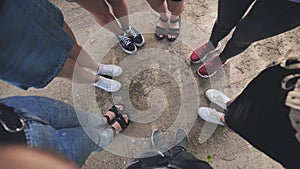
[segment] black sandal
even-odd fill
[[[179,28],[169,28],[168,36],[170,35],[171,36],[175,36],[174,38],[170,38],[168,37],[168,39],[170,42],[175,41],[178,37],[180,33],[181,21],[181,16],[179,16],[179,18],[175,20],[170,20],[171,25],[172,23],[176,23],[179,22]]]
[[[117,121],[117,124],[118,122],[121,128],[122,129],[118,132],[124,131],[123,130],[129,126],[130,121],[128,116],[127,114],[128,120],[128,122],[126,122],[125,117],[124,119],[123,114],[118,114],[118,116],[115,121],[115,124]],[[116,135],[116,131],[115,127],[111,126],[111,128],[113,129],[113,133],[114,137]]]
[[[122,116],[123,111],[124,113],[125,106],[121,104],[118,104],[114,105],[107,111],[110,111],[114,113],[115,117],[113,119],[109,119],[111,118],[107,115],[103,115],[103,118],[104,116],[107,120],[107,124],[109,125],[111,125],[119,118],[117,117]],[[123,110],[120,110],[120,109],[116,107],[116,105],[121,105],[123,108]]]
[[[155,32],[155,36],[157,40],[163,40],[166,36],[167,32],[167,28],[159,27],[161,26],[156,26]],[[159,20],[164,23],[167,23],[168,21],[168,19],[162,19],[160,16]],[[163,37],[160,37],[161,36]]]

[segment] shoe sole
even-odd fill
[[[121,49],[126,53],[131,55],[136,53],[137,51],[137,47],[135,45],[135,50],[134,51],[130,51],[125,49],[120,45]]]
[[[154,142],[154,138],[153,140],[154,136],[154,134],[157,130],[158,131],[160,130],[156,129],[152,131],[151,138],[151,142],[153,147],[156,148],[157,148]]]
[[[217,48],[216,48],[213,50],[209,52],[201,59],[197,61],[194,61],[190,59],[190,62],[195,64],[198,63],[199,63],[206,59],[207,56],[216,52],[221,48],[221,44],[219,41]]]
[[[209,78],[213,76],[222,68],[223,68],[223,66],[227,64],[229,60],[228,60],[223,64],[222,65],[222,66],[217,70],[213,73],[209,75],[202,75],[202,74],[198,72],[198,69],[197,71],[198,75],[203,78]]]

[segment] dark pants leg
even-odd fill
[[[243,52],[247,48],[254,42],[274,36],[295,28],[300,25],[300,12],[296,12],[296,10],[300,10],[300,4],[290,2],[286,1],[282,1],[275,3],[274,1],[262,0],[257,0],[247,15],[239,22],[233,35],[220,55],[221,60],[228,59]],[[288,6],[291,6],[293,10],[286,10]]]
[[[209,41],[216,47],[219,41],[229,34],[232,29],[237,25],[244,15],[249,7],[252,3],[255,0],[219,0],[218,3],[218,16],[213,28],[212,31]]]

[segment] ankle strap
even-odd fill
[[[168,19],[164,19],[160,17],[160,21],[164,22],[165,23],[169,22],[168,21]]]
[[[175,20],[170,20],[170,23],[176,23],[180,21],[181,21],[181,16],[179,16],[179,18]]]

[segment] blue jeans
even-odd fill
[[[36,96],[17,96],[3,99],[0,101],[6,105],[14,108],[16,113],[23,119],[26,121],[25,136],[29,146],[54,150],[66,156],[71,160],[75,161],[78,165],[82,166],[90,154],[94,151],[101,151],[104,146],[110,143],[113,137],[113,131],[109,128],[105,128],[106,124],[102,115],[95,115],[76,110],[71,106],[60,101],[48,98]]]

